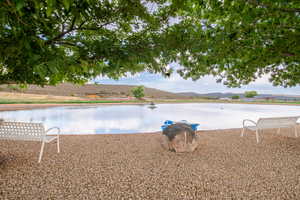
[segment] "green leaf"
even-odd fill
[[[47,17],[50,17],[54,9],[55,4],[55,0],[47,0],[47,8],[46,13]]]
[[[19,11],[24,7],[24,0],[16,0],[16,10]]]
[[[71,0],[63,0],[64,8],[65,6],[66,10],[69,10],[70,6],[71,5],[73,1]]]

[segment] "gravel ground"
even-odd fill
[[[159,144],[160,134],[105,135],[67,136],[61,136],[61,153],[57,155],[55,142],[46,145],[43,159],[40,165],[36,162],[40,148],[40,144],[36,142],[6,141],[0,140],[0,199],[176,199],[180,200],[193,199],[300,199],[300,139],[286,137],[273,134],[274,131],[265,131],[261,144],[256,144],[255,135],[249,133],[243,138],[239,137],[240,129],[231,130],[203,131],[198,132],[200,139],[200,146],[194,153],[177,154],[163,150]]]

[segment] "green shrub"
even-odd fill
[[[239,99],[241,97],[239,95],[235,95],[230,98],[232,99]]]
[[[132,95],[136,98],[139,99],[141,99],[145,96],[144,91],[144,87],[143,86],[139,86],[134,88],[131,90]]]
[[[259,94],[255,91],[246,91],[244,95],[246,98],[252,98],[258,95]]]
[[[28,85],[26,84],[19,84],[17,85],[13,84],[9,84],[8,83],[7,88],[13,91],[17,91],[22,92],[26,91],[28,89]]]
[[[14,91],[18,91],[19,89],[17,85],[7,85],[7,88]]]

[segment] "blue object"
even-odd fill
[[[166,125],[169,125],[173,124],[173,121],[169,120],[167,120],[163,123]]]
[[[174,122],[170,120],[167,120],[163,123],[165,124],[161,126],[162,131],[163,131],[170,125],[174,124]],[[191,124],[186,121],[187,120],[183,120],[179,122],[184,123],[185,123],[191,126],[192,130],[197,131],[197,127],[200,125],[196,123],[197,124]]]
[[[190,124],[193,130],[196,131],[198,126],[200,125],[198,124]]]

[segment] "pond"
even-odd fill
[[[63,134],[109,134],[132,133],[157,132],[161,130],[161,126],[165,120],[171,120],[175,121],[186,120],[191,123],[200,123],[198,130],[208,130],[234,128],[242,128],[242,119],[249,119],[256,120],[261,117],[300,116],[300,106],[268,105],[242,104],[197,103],[191,103],[189,104],[158,104],[155,109],[150,109],[148,105],[112,105],[90,106],[70,106],[41,109],[16,111],[8,111],[0,112],[0,117],[7,121],[40,122],[44,123],[46,128],[54,126],[60,127]]]

